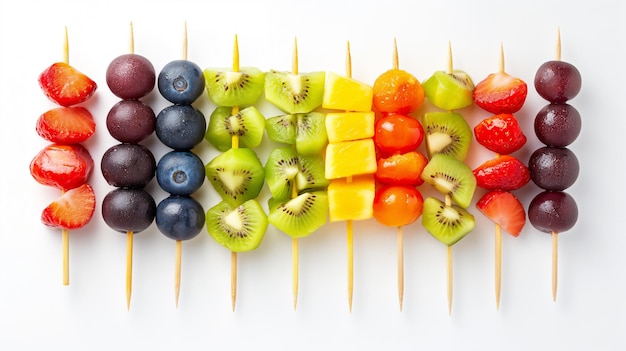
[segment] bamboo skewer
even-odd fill
[[[69,229],[62,229],[61,235],[62,237],[62,263],[63,281],[63,285],[68,286],[69,284]],[[64,31],[63,57],[63,62],[69,65],[69,45],[68,30],[66,25]],[[62,193],[66,193],[63,190]]]
[[[132,294],[132,274],[133,252],[133,245],[134,235],[133,231],[127,231],[126,235],[127,237],[126,260],[126,296],[127,310],[130,310],[130,306]],[[134,34],[133,25],[130,21],[129,46],[129,53],[134,55]]]
[[[231,251],[231,303],[232,311],[235,311],[237,292],[237,252]],[[239,61],[239,57],[238,38],[236,34],[234,40],[233,57],[232,68],[233,72],[237,72],[240,70]],[[239,147],[239,139],[237,135],[233,135],[231,143],[232,148],[235,149]],[[239,106],[233,106],[231,111],[231,115],[235,115],[239,113]]]
[[[556,302],[557,293],[558,277],[558,234],[556,231],[552,231],[551,235],[552,241],[552,293],[553,301]],[[557,28],[556,56],[556,60],[559,61],[561,60],[561,43],[560,28]]]
[[[347,274],[348,298],[349,308],[350,314],[352,310],[353,299],[354,281],[354,255],[353,232],[353,220],[347,220],[346,223],[347,254]],[[352,67],[351,60],[350,43],[351,42],[347,41],[346,52],[346,63],[345,61],[346,76],[351,79],[352,76]],[[352,177],[347,177],[346,179],[347,183],[352,181]]]
[[[298,239],[294,237],[292,240],[292,281],[293,303],[294,310],[296,310],[297,306],[299,283],[299,254]],[[297,75],[299,71],[298,58],[298,53],[297,40],[298,39],[294,38],[294,47],[292,57],[292,74]],[[292,192],[291,197],[295,199],[298,195],[296,182],[294,180],[292,187]]]

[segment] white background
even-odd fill
[[[622,1],[434,1],[408,2],[388,1],[301,1],[135,2],[131,1],[83,2],[1,2],[1,115],[2,171],[0,175],[0,350],[60,349],[72,350],[205,348],[214,350],[262,348],[311,350],[324,349],[509,349],[617,350],[626,348],[626,287],[623,222],[624,128],[623,87],[625,54],[623,18],[626,12]],[[535,93],[532,83],[537,66],[554,57],[557,27],[562,33],[562,58],[576,65],[583,75],[583,91],[571,102],[583,117],[583,133],[571,147],[580,160],[581,174],[569,191],[578,202],[580,214],[576,227],[560,236],[559,289],[556,304],[551,299],[551,239],[528,224],[517,239],[505,234],[501,308],[495,309],[493,274],[493,225],[471,205],[478,227],[454,247],[454,302],[452,314],[447,315],[445,249],[417,223],[404,227],[406,268],[404,310],[399,312],[396,283],[396,229],[383,227],[373,220],[355,223],[355,278],[353,311],[349,314],[347,301],[345,223],[332,223],[300,242],[300,291],[298,309],[293,311],[291,293],[291,240],[271,226],[259,250],[239,255],[239,289],[236,312],[230,309],[230,254],[205,232],[184,244],[180,306],[174,307],[174,243],[160,234],[154,225],[135,237],[133,298],[130,312],[125,306],[125,236],[109,229],[101,219],[100,201],[111,188],[102,177],[98,164],[105,150],[116,143],[104,128],[107,111],[117,100],[107,88],[104,73],[111,59],[128,51],[128,23],[134,21],[136,53],[149,57],[158,72],[169,61],[180,58],[183,22],[187,20],[190,59],[203,67],[231,65],[233,34],[239,34],[241,66],[290,70],[293,38],[298,37],[301,72],[320,70],[343,73],[346,41],[351,41],[354,78],[369,83],[391,66],[392,40],[397,38],[401,67],[424,81],[434,70],[445,69],[447,42],[452,42],[455,67],[467,71],[476,82],[497,69],[499,44],[504,44],[507,71],[529,82],[528,101],[518,116],[529,143],[515,155],[525,161],[539,145],[531,127],[534,115],[546,103]],[[40,211],[60,193],[36,183],[28,173],[29,160],[47,144],[33,129],[38,115],[55,106],[44,97],[37,84],[37,74],[62,57],[63,26],[69,27],[70,63],[99,83],[97,94],[85,106],[91,110],[100,128],[86,144],[96,164],[91,180],[98,199],[95,217],[85,228],[70,233],[70,287],[62,286],[60,232],[46,228],[39,222]],[[473,168],[492,156],[474,141],[467,161]],[[206,209],[219,201],[207,181],[196,196]],[[475,107],[461,111],[472,126],[489,115]],[[526,207],[539,189],[531,184],[516,192]],[[207,162],[218,153],[205,141],[194,150]],[[157,112],[169,104],[154,91],[146,100]],[[167,151],[153,136],[145,142],[158,158]],[[208,116],[214,107],[205,95],[194,104]],[[267,118],[280,112],[263,100],[258,105]],[[159,202],[165,195],[154,181],[147,188]],[[258,151],[263,163],[273,144],[266,139]],[[260,197],[264,207],[269,194],[265,187]],[[435,193],[423,185],[424,196]]]

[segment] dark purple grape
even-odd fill
[[[173,195],[190,195],[200,188],[204,181],[205,177],[205,168],[201,159],[191,151],[171,151],[163,156],[157,164],[156,174],[157,180],[162,189]]]
[[[202,69],[196,64],[190,61],[184,60],[175,60],[165,65],[159,74],[157,81],[158,88],[162,96],[169,101],[175,104],[191,104],[204,92],[205,84],[205,78]]]
[[[563,103],[575,97],[579,92],[582,85],[582,81],[580,73],[576,67],[569,63],[562,61],[548,61],[541,65],[537,71],[534,81],[535,88],[540,96],[552,103]]]
[[[108,193],[103,200],[102,205],[102,215],[105,222],[109,227],[117,231],[124,233],[131,231],[135,233],[143,231],[153,222],[156,212],[156,204],[151,195],[142,189],[117,189]]]
[[[188,196],[182,196],[172,195],[160,202],[157,207],[156,218],[156,224],[161,233],[167,237],[174,240],[188,240],[193,238],[199,234],[205,222],[205,214],[201,205],[194,199]]]
[[[116,57],[109,65],[106,72],[106,81],[112,93],[122,99],[138,99],[145,96],[153,90],[156,80],[156,76],[154,68],[151,62],[143,56],[135,54],[126,54]]]
[[[145,146],[137,144],[118,144],[108,149],[102,157],[101,166],[102,173],[106,181],[111,185],[116,187],[139,188],[145,187],[155,175],[156,163],[154,156]]]
[[[567,193],[559,191],[546,191],[537,195],[531,202],[529,206],[528,215],[529,220],[534,227],[539,230],[548,233],[554,232],[559,233],[564,232],[572,228],[576,223],[578,216],[578,209],[575,200]]]
[[[204,139],[206,127],[206,121],[204,115],[197,109],[190,105],[173,105],[165,108],[158,114],[155,131],[157,136],[162,143],[171,148],[177,150],[190,150]]]
[[[537,115],[534,122],[535,133],[540,141],[548,146],[559,147],[565,147],[574,142],[580,133],[582,121],[579,112],[572,106],[568,104],[549,104],[542,108]]]
[[[579,163],[577,158],[573,152],[566,148],[542,147],[534,152],[531,156],[529,162],[530,177],[536,185],[545,190],[559,191],[569,188],[576,180],[579,173]]]
[[[117,140],[123,143],[139,143],[154,132],[156,124],[156,117],[154,112],[149,106],[138,100],[122,100],[112,107],[107,116],[106,123],[109,133]]]

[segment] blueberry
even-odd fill
[[[190,195],[200,188],[203,183],[205,175],[205,169],[202,160],[192,152],[188,151],[171,151],[163,156],[157,165],[156,174],[157,180],[162,189],[173,195]]]
[[[156,211],[156,204],[151,195],[142,189],[125,189],[121,188],[112,191],[107,194],[103,200],[102,205],[102,215],[105,222],[109,227],[117,231],[125,233],[129,231],[136,233],[143,231],[153,222]]]
[[[167,237],[174,240],[188,240],[193,238],[199,234],[205,222],[205,214],[201,205],[194,199],[188,196],[184,196],[172,195],[160,202],[157,207],[156,214],[156,224],[161,233]]]
[[[156,161],[151,151],[144,146],[139,144],[118,144],[108,149],[102,157],[101,164],[101,169],[104,179],[111,185],[116,187],[139,188],[145,187],[154,177],[156,168]]]
[[[157,82],[158,88],[162,96],[169,101],[175,104],[184,104],[188,105],[192,103],[203,93],[205,86],[205,80],[202,69],[193,62],[185,60],[177,60],[171,62],[164,66],[159,75]]]
[[[206,121],[202,112],[190,105],[173,105],[165,108],[157,115],[156,128],[156,134],[158,138],[162,143],[171,148],[177,150],[188,150],[192,148],[203,140],[206,128]]]

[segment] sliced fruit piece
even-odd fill
[[[476,179],[470,167],[450,155],[436,154],[431,159],[424,169],[421,176],[424,181],[432,185],[442,194],[451,196],[452,200],[465,209],[470,205],[476,186]]]
[[[210,117],[208,127],[205,134],[205,138],[220,151],[225,151],[231,148],[232,144],[232,137],[236,135],[239,139],[240,147],[254,148],[260,145],[264,133],[265,123],[265,117],[253,106],[248,107],[239,111],[236,115],[232,115],[232,108],[220,106],[215,109]]]
[[[326,129],[329,142],[334,143],[345,141],[369,138],[373,137],[375,133],[374,129],[375,121],[375,116],[374,112],[347,112],[343,113],[328,113],[326,116]]]
[[[39,75],[38,81],[41,88],[45,95],[52,101],[59,105],[67,107],[81,103],[89,99],[95,92],[97,88],[97,84],[87,76],[68,64],[63,62],[58,62],[51,65]]]
[[[415,187],[405,186],[392,185],[385,186],[377,190],[374,200],[373,207],[373,215],[376,220],[383,225],[396,227],[410,224],[416,221],[422,213],[423,207],[423,199],[421,194]]]
[[[297,238],[306,237],[325,224],[327,221],[329,207],[328,200],[328,194],[324,191],[318,191],[303,193],[292,199],[282,202],[273,198],[269,200],[270,212],[268,216],[268,221],[278,229],[292,237]]]
[[[506,191],[492,191],[483,195],[480,200],[476,203],[476,207],[487,217],[500,226],[508,233],[516,237],[519,235],[526,222],[526,217],[524,208],[520,201],[511,193]]]
[[[265,169],[266,181],[272,195],[276,200],[285,200],[291,198],[294,185],[297,193],[304,191],[316,190],[324,188],[328,185],[328,181],[324,176],[324,162],[322,157],[318,155],[308,156],[297,155],[296,151],[290,147],[281,147],[273,150],[270,154],[266,163]]]
[[[486,148],[499,154],[510,154],[520,149],[526,142],[526,137],[520,127],[516,118],[511,114],[499,114],[485,119],[474,127],[474,133],[477,141]]]
[[[86,148],[79,144],[67,145],[55,144],[51,144],[42,149],[33,159],[30,164],[30,173],[36,181],[44,185],[53,186],[62,190],[67,190],[78,187],[86,182],[92,171],[94,162]]]
[[[461,161],[465,160],[472,138],[472,131],[469,125],[462,115],[457,113],[441,112],[431,112],[425,114],[424,119],[425,140],[428,155],[430,159],[436,154],[443,154],[450,155]]]
[[[376,160],[375,147],[372,139],[360,139],[362,140],[348,141],[328,144],[326,151],[325,168],[325,178],[331,179],[347,177],[364,174],[372,174],[376,172]]]
[[[264,169],[257,155],[253,150],[246,148],[238,148],[236,149],[230,149],[223,153],[217,156],[205,166],[207,178],[225,202],[233,206],[237,206],[250,199],[256,198],[261,190],[264,182]]]
[[[270,102],[288,114],[303,113],[311,112],[322,104],[325,79],[325,72],[314,72],[294,74],[293,73],[272,70],[265,75],[265,98]]]
[[[472,231],[475,226],[475,220],[473,215],[468,212],[463,208],[454,205],[448,206],[441,201],[434,198],[430,197],[425,199],[423,206],[422,223],[424,227],[431,235],[444,244],[449,246],[453,245]]]
[[[414,76],[406,71],[399,69],[390,69],[379,76],[375,81],[373,87],[373,103],[375,108],[379,111],[385,113],[393,113],[406,114],[416,110],[421,106],[424,101],[424,91],[418,79]]]
[[[471,78],[466,72],[459,70],[455,70],[450,74],[443,71],[434,72],[432,76],[422,83],[425,95],[430,102],[437,107],[449,111],[464,108],[470,106],[473,102],[473,95],[474,85]]]
[[[494,114],[509,113],[515,113],[521,109],[525,101],[527,94],[527,84],[522,80],[512,76],[504,72],[491,73],[483,80],[476,85],[473,94],[473,98],[476,104],[485,110]]]
[[[326,76],[322,108],[350,111],[360,111],[362,112],[371,111],[373,96],[373,88],[367,84],[358,81],[354,79],[329,72]]]
[[[207,231],[217,242],[228,249],[233,252],[244,252],[253,250],[258,248],[264,236],[268,225],[267,216],[259,203],[255,199],[250,199],[237,206],[230,204],[224,201],[219,203],[207,211],[206,217]]]
[[[379,182],[384,184],[397,185],[418,186],[424,183],[421,177],[422,172],[429,160],[422,154],[415,151],[404,153],[405,154],[397,154],[387,157],[379,158],[377,162],[377,169],[375,175],[375,179]]]
[[[91,186],[85,183],[75,188],[69,190],[60,196],[57,200],[53,202],[44,209],[41,216],[42,223],[53,228],[70,229],[75,229],[80,228],[87,224],[92,217],[95,210],[95,205],[96,201],[94,191]]]
[[[84,142],[94,134],[96,125],[92,115],[85,107],[58,107],[50,110],[41,115],[38,119],[36,125],[36,132],[43,138],[54,143],[67,144],[72,144]]]
[[[322,113],[314,112],[309,112],[311,113],[297,115],[296,132],[296,149],[299,154],[304,155],[316,155],[321,153],[325,148],[328,142],[328,138],[325,125],[326,115]]]
[[[350,182],[344,178],[331,180],[328,187],[329,208],[330,222],[349,220],[364,220],[373,217],[373,204],[375,196],[375,183],[374,178],[370,175],[354,177]]]
[[[228,69],[218,69],[208,68],[203,71],[207,93],[210,99],[218,106],[241,106],[252,105],[258,100],[262,93],[264,87],[265,73],[259,69],[254,67],[243,67],[237,72],[233,72]]]
[[[269,138],[274,142],[278,143],[282,143],[290,145],[295,145],[296,141],[296,130],[297,116],[294,114],[290,114],[286,115],[282,115],[269,118],[265,120],[265,129],[267,132]]]
[[[393,113],[384,116],[376,121],[375,128],[374,142],[379,151],[385,154],[404,153],[416,150],[422,142],[424,137],[424,131],[421,123],[412,117]]]
[[[476,168],[473,172],[476,178],[477,185],[484,189],[509,191],[518,189],[527,184],[530,179],[530,172],[526,165],[516,158],[509,155],[501,155],[493,159],[488,160]]]

